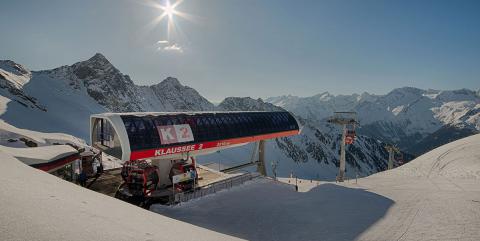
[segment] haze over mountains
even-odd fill
[[[295,137],[279,139],[268,143],[267,160],[279,161],[277,173],[283,176],[293,172],[306,178],[318,178],[331,179],[336,176],[340,139],[340,130],[324,121],[335,111],[356,110],[361,124],[359,131],[360,135],[354,145],[350,145],[347,152],[347,171],[357,169],[361,176],[385,170],[387,153],[384,149],[385,143],[397,143],[402,149],[418,154],[454,139],[475,133],[480,130],[480,98],[478,92],[466,89],[451,91],[423,90],[410,87],[395,89],[386,95],[357,94],[333,96],[327,92],[310,97],[283,96],[257,100],[249,98],[229,97],[217,106],[211,103],[192,88],[183,85],[176,79],[170,77],[154,85],[148,86],[140,86],[118,70],[102,54],[97,54],[88,60],[50,70],[34,71],[12,61],[0,61],[0,118],[17,127],[47,132],[63,132],[88,140],[89,136],[89,116],[94,113],[106,112],[157,111],[253,110],[267,110],[272,111],[285,109],[294,113],[304,125],[302,134]],[[249,154],[243,149],[232,149],[207,157],[211,161],[221,160],[228,165],[232,156],[249,161]]]

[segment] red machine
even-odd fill
[[[195,163],[193,157],[192,159],[192,163],[189,163],[185,161],[175,163],[172,167],[172,168],[169,175],[170,180],[173,180],[173,176],[182,174],[187,173],[193,173],[193,178],[190,179],[185,181],[181,182],[175,184],[175,188],[177,192],[182,192],[186,191],[191,190],[194,188],[194,183],[196,183],[198,179],[196,174]]]
[[[124,181],[122,185],[122,189],[128,192],[131,196],[142,197],[150,196],[152,192],[156,189],[159,181],[159,177],[157,172],[157,168],[144,160],[134,160],[125,162],[122,168],[121,175]]]
[[[350,126],[348,125],[346,126],[345,135],[345,144],[353,144],[355,140],[356,137],[355,126],[354,124]]]
[[[119,188],[118,190],[123,197],[134,197],[139,198],[152,197],[153,192],[156,190],[160,180],[158,167],[144,160],[132,160],[124,163],[121,171],[121,175],[124,182]],[[193,189],[194,185],[198,179],[196,174],[195,163],[193,157],[191,163],[184,161],[174,163],[170,170],[169,175],[170,180],[172,180],[173,176],[184,174],[188,174],[187,179],[175,184],[175,188],[177,192],[184,192]],[[191,174],[194,178],[189,178]]]

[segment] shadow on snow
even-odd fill
[[[153,206],[152,211],[202,227],[218,232],[249,240],[351,240],[357,237],[385,215],[394,202],[390,199],[362,189],[349,188],[332,184],[326,184],[320,185],[305,193],[293,191],[291,186],[285,184],[265,182],[266,183],[255,183],[243,186],[184,204],[173,208],[169,207]]]

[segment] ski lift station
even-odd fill
[[[121,172],[123,183],[118,189],[116,195],[123,197],[135,197],[148,198],[158,196],[169,196],[173,193],[194,190],[198,182],[198,166],[195,162],[196,156],[209,154],[223,149],[230,148],[254,142],[257,143],[258,159],[249,164],[256,165],[259,173],[265,175],[264,142],[269,139],[297,135],[300,131],[300,124],[291,113],[284,111],[278,112],[174,112],[154,113],[150,112],[132,113],[106,113],[92,115],[90,119],[90,133],[92,146],[123,164]]]

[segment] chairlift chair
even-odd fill
[[[353,144],[355,140],[356,136],[355,125],[355,123],[351,124],[346,125],[345,136],[345,144]]]

